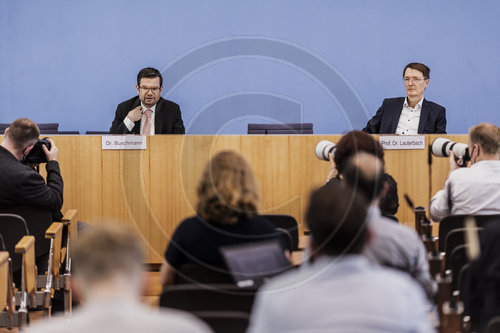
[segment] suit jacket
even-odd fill
[[[374,134],[395,134],[405,99],[403,96],[398,98],[389,98],[384,100],[382,105],[372,119],[369,120],[363,131]],[[418,134],[446,133],[446,112],[445,108],[437,104],[423,99],[418,129]]]
[[[4,207],[25,205],[23,206],[33,206],[51,211],[55,220],[60,220],[62,216],[60,210],[63,204],[63,182],[60,171],[59,164],[57,161],[50,161],[46,164],[47,178],[47,184],[43,177],[32,168],[19,162],[8,150],[1,146],[0,147],[0,206]]]
[[[184,127],[180,109],[178,104],[160,97],[155,110],[155,134],[185,134],[185,129]],[[114,120],[110,129],[110,134],[140,134],[140,120],[136,121],[134,126],[130,132],[123,122],[123,121],[129,112],[141,104],[139,96],[136,96],[119,104],[117,107]]]

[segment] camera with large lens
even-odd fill
[[[457,161],[457,164],[463,167],[466,166],[468,161],[470,161],[470,157],[469,152],[468,145],[463,143],[458,143],[445,138],[436,138],[433,142],[431,146],[431,151],[434,156],[439,157],[450,157],[450,151],[452,151]]]
[[[38,140],[28,154],[23,158],[22,163],[27,164],[36,164],[45,163],[47,162],[47,158],[45,153],[42,148],[43,145],[45,145],[49,151],[51,149],[51,145],[49,141],[47,139],[49,138],[44,138]]]
[[[315,154],[318,159],[322,160],[329,161],[329,153],[334,154],[336,147],[335,143],[332,142],[328,140],[322,140],[316,145],[315,150]]]

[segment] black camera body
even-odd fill
[[[45,153],[42,148],[42,145],[45,145],[49,150],[51,149],[51,145],[49,141],[47,139],[49,138],[44,138],[38,140],[28,154],[23,158],[22,163],[27,164],[36,164],[45,163],[47,162],[47,158]]]

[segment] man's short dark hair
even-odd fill
[[[162,87],[163,83],[163,79],[161,74],[160,71],[154,68],[150,67],[147,67],[140,70],[137,76],[137,85],[140,86],[140,82],[142,78],[154,78],[159,77],[160,79],[160,87]]]
[[[355,130],[357,131],[351,131],[345,134],[336,145],[334,156],[334,161],[339,174],[343,174],[344,167],[348,160],[358,152],[365,152],[377,156],[383,161],[384,159],[384,152],[382,147],[379,142],[374,139],[373,136],[365,132]]]
[[[481,147],[485,154],[492,155],[500,152],[500,129],[496,125],[488,123],[481,123],[471,128],[469,133],[472,144],[477,144]]]
[[[312,235],[312,239],[316,250],[320,253],[328,255],[357,254],[361,253],[366,242],[367,235],[365,222],[366,216],[367,203],[362,196],[357,194],[348,186],[340,182],[330,182],[311,194],[306,215],[306,220]]]
[[[38,139],[40,134],[38,126],[31,120],[26,118],[17,118],[9,127],[9,129],[6,135],[13,144],[16,149],[23,149]]]
[[[423,75],[424,79],[429,79],[430,77],[430,68],[427,66],[421,63],[409,63],[404,69],[403,74],[403,78],[405,75],[406,69],[409,68],[420,71]]]
[[[369,202],[371,202],[378,198],[381,194],[384,186],[383,177],[385,173],[384,168],[383,161],[371,154],[365,152],[361,152],[350,158],[347,164],[346,164],[343,176],[344,181],[356,190],[363,194]]]

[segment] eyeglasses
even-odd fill
[[[140,91],[141,89],[142,91],[147,93],[147,92],[151,91],[152,93],[156,93],[160,91],[160,88],[158,87],[150,87],[152,88],[144,87],[140,87]]]
[[[403,77],[403,82],[404,80],[405,84],[409,84],[410,82],[414,83],[418,83],[424,80],[427,80],[424,78],[409,78],[405,77],[404,79]]]

